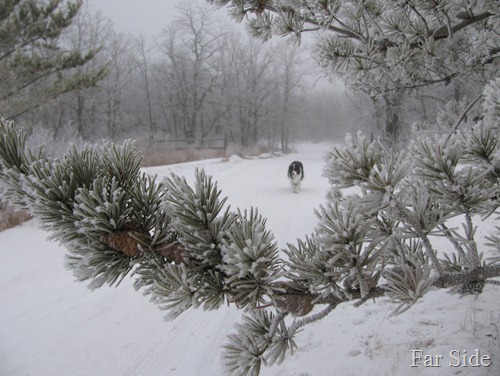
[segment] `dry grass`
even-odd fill
[[[0,202],[0,232],[5,230],[16,226],[22,223],[31,219],[32,217],[25,211],[20,211],[16,210],[10,205],[5,202]]]
[[[158,147],[150,149],[146,148],[147,147],[140,148],[142,153],[142,167],[148,167],[166,165],[215,158],[227,158],[231,155],[235,154],[243,158],[256,156],[272,152],[271,149],[265,146],[241,147],[237,147],[233,145],[229,145],[226,150],[220,149],[174,149],[160,148]]]
[[[274,153],[274,152],[271,148],[264,145],[255,145],[255,146],[239,148],[233,148],[233,152],[230,154],[236,154],[242,158],[259,156],[265,154]]]
[[[224,158],[226,155],[224,150],[216,150],[210,149],[206,150],[202,149],[169,150],[168,150],[153,149],[151,150],[142,150],[142,167],[148,167],[166,165],[213,158]]]

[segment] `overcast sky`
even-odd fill
[[[92,10],[99,11],[106,17],[112,20],[115,31],[123,33],[141,34],[151,40],[160,34],[177,15],[176,4],[190,0],[86,0],[86,3]],[[243,24],[239,25],[228,16],[227,9],[222,9],[217,12],[219,17],[228,19],[231,25],[242,32],[245,32]],[[191,0],[203,5],[207,5],[206,0]],[[310,77],[317,86],[319,76]],[[311,68],[314,71],[317,67],[315,63],[310,60]],[[325,80],[321,80],[327,87],[332,85]]]
[[[86,0],[86,3],[93,9],[101,12],[105,17],[109,18],[113,21],[115,31],[126,33],[140,33],[148,38],[156,36],[175,18],[176,13],[176,9],[175,5],[181,1],[188,1],[186,0]],[[207,4],[206,0],[193,0],[200,4]],[[227,10],[220,10],[221,17],[227,15]]]

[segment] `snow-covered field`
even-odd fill
[[[132,281],[127,279],[117,288],[106,287],[92,292],[83,284],[75,282],[71,273],[64,268],[64,249],[46,240],[47,234],[37,229],[36,222],[31,221],[19,227],[0,233],[0,376],[105,376],[138,375],[223,376],[221,348],[227,334],[233,332],[233,324],[239,320],[241,313],[230,307],[214,312],[188,311],[172,322],[163,322],[163,313],[132,288]],[[350,305],[340,306],[325,319],[306,328],[296,338],[299,349],[281,365],[263,369],[263,376],[397,375],[500,375],[500,288],[489,285],[481,296],[459,298],[444,291],[431,292],[410,311],[395,317],[390,315],[392,306],[383,299],[355,308]],[[193,181],[195,167],[203,168],[214,177],[233,208],[257,207],[268,220],[268,227],[273,231],[280,247],[312,231],[317,223],[312,210],[324,202],[328,184],[322,176],[323,156],[330,146],[323,144],[298,145],[298,152],[280,157],[244,159],[234,156],[225,161],[219,159],[146,169],[148,173],[165,176],[172,172],[183,175]],[[305,179],[301,194],[293,194],[286,178],[287,165],[297,158],[305,165]],[[417,367],[412,367],[412,350],[422,350],[421,357],[432,356],[434,367],[425,367],[424,362],[416,362]],[[492,358],[490,366],[474,367],[476,352]]]

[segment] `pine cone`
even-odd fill
[[[267,2],[267,0],[257,0],[257,6],[255,10],[256,13],[259,14],[263,13],[264,9],[265,11],[265,6]]]
[[[304,316],[311,312],[314,307],[314,302],[313,304],[314,297],[286,282],[277,282],[274,301],[277,307],[278,308],[283,311],[288,312],[295,316]]]
[[[122,253],[130,257],[134,257],[150,249],[146,247],[145,249],[140,247],[140,243],[146,243],[147,239],[147,235],[137,230],[122,230],[120,231],[115,231],[107,234],[101,237],[101,242],[105,244],[114,250]],[[184,263],[183,251],[180,247],[179,242],[174,241],[161,249],[155,249],[152,251],[166,258],[170,261],[179,264]]]
[[[133,258],[143,252],[142,251],[139,246],[139,242],[138,239],[144,238],[144,234],[137,231],[127,230],[129,231],[116,231],[105,235],[101,238],[101,242],[105,244],[111,248],[124,254]]]
[[[184,261],[183,251],[178,242],[174,242],[163,248],[155,251],[156,252],[169,260],[177,264],[181,264],[185,262]]]
[[[309,295],[290,295],[286,294],[275,298],[275,301],[278,308],[286,312],[288,312],[297,317],[304,316],[311,312],[314,306],[313,301],[313,297]]]

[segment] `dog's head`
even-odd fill
[[[288,176],[289,178],[294,180],[299,177],[301,181],[304,177],[304,170],[303,165],[300,161],[295,161],[290,164],[290,165],[288,169]]]

